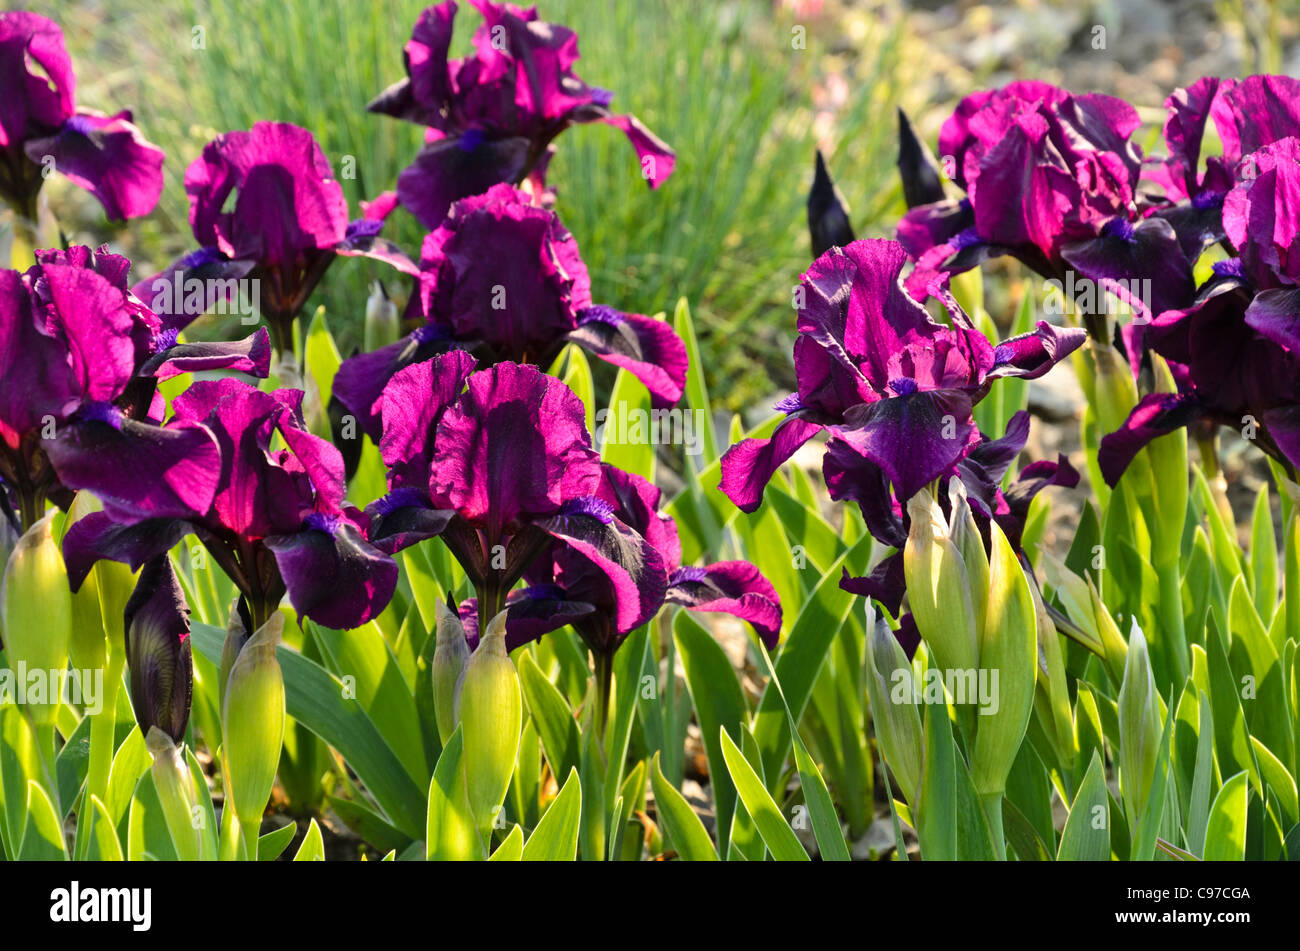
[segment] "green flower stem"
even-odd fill
[[[259,830],[257,827],[239,822],[241,836],[245,845],[246,857],[248,861],[258,861],[258,848]]]
[[[1175,666],[1174,680],[1177,684],[1185,681],[1189,673],[1189,660],[1182,604],[1182,581],[1176,554],[1172,564],[1159,564],[1155,566],[1159,582],[1159,608],[1163,624],[1162,653],[1166,653],[1166,662],[1172,661]]]
[[[104,694],[101,710],[90,717],[90,746],[86,785],[81,807],[81,820],[78,824],[78,834],[74,847],[76,859],[84,859],[90,844],[89,838],[80,834],[82,827],[90,824],[83,820],[91,815],[91,796],[96,797],[106,804],[112,763],[115,755],[116,719],[116,707],[122,681],[124,657],[110,646],[106,665]]]
[[[981,796],[981,801],[992,837],[996,855],[999,860],[1006,860],[1005,839],[1003,828],[1002,803],[1003,794],[1002,792]]]
[[[37,749],[42,769],[42,784],[49,796],[57,815],[62,816],[63,812],[60,801],[57,780],[57,748],[55,734],[56,730],[53,724],[36,724],[29,717],[29,722],[36,738]]]

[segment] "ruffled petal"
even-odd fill
[[[213,434],[203,425],[183,421],[164,427],[125,418],[114,407],[99,403],[92,415],[83,415],[59,429],[55,437],[42,443],[64,487],[91,490],[103,501],[106,512],[124,522],[151,518],[201,519],[212,505],[222,467],[219,449]]]
[[[744,512],[752,513],[761,506],[764,490],[777,470],[805,443],[825,427],[820,424],[811,422],[793,413],[779,424],[771,437],[746,439],[731,446],[722,457],[720,491]]]
[[[568,339],[609,363],[627,369],[648,388],[655,408],[671,407],[680,399],[684,391],[688,362],[685,346],[672,327],[665,322],[641,315],[621,313],[605,306],[591,306],[578,315],[579,326],[568,335]]]
[[[724,612],[751,623],[768,649],[775,649],[779,640],[782,614],[779,596],[770,581],[751,563],[744,561],[729,561],[711,564],[701,568],[689,566],[676,570],[670,578],[665,600],[701,612]]]
[[[347,519],[334,516],[313,516],[298,532],[267,537],[264,542],[274,554],[291,603],[297,612],[329,628],[350,629],[366,623],[381,613],[391,599],[397,583],[398,569],[393,559],[369,544],[359,529]]]
[[[1203,413],[1199,401],[1191,394],[1152,393],[1142,397],[1125,422],[1118,431],[1103,436],[1098,451],[1098,463],[1107,484],[1113,488],[1138,452],[1153,439],[1186,426]]]
[[[82,112],[68,119],[56,135],[27,142],[27,156],[38,163],[47,155],[53,159],[55,168],[75,184],[91,192],[102,204],[109,219],[118,220],[143,216],[152,211],[162,193],[164,152],[148,141],[131,121],[131,112],[123,111],[111,117]]]

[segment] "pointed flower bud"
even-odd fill
[[[518,675],[506,649],[506,612],[502,611],[490,620],[485,633],[466,666],[461,692],[459,712],[464,740],[464,751],[470,808],[480,827],[491,823],[496,808],[503,802],[514,767],[522,724],[522,701]]]
[[[969,504],[964,483],[958,478],[949,479],[950,512],[950,536],[960,555],[967,574],[977,630],[977,642],[982,636],[984,619],[987,612],[989,571],[989,563],[983,540]]]
[[[1154,681],[1145,636],[1134,619],[1131,629],[1127,658],[1118,700],[1120,743],[1121,788],[1126,810],[1131,818],[1138,816],[1144,806],[1154,780],[1162,733],[1161,700]]]
[[[900,107],[897,113],[899,150],[897,162],[901,178],[905,203],[909,209],[942,201],[945,195],[937,164],[929,150],[919,138],[904,111]]]
[[[911,521],[910,532],[904,550],[904,569],[909,599],[919,632],[939,667],[950,670],[973,671],[978,667],[978,628],[972,600],[970,582],[960,552],[948,535],[948,527],[942,511],[928,489],[923,489],[907,502]]]
[[[868,607],[868,623],[873,633],[866,639],[868,688],[872,717],[883,757],[896,778],[906,801],[915,805],[922,769],[922,726],[917,701],[919,691],[912,668],[898,640],[882,617],[870,626],[870,607]]]
[[[807,200],[807,212],[813,257],[818,258],[833,246],[844,246],[855,240],[845,199],[830,177],[820,150],[815,154],[815,170],[814,181]]]
[[[1093,357],[1095,394],[1099,428],[1100,433],[1112,433],[1122,428],[1138,400],[1136,384],[1131,371],[1116,349],[1108,343],[1089,340],[1088,351]]]
[[[436,604],[436,644],[432,662],[433,696],[436,724],[441,742],[445,748],[455,730],[457,722],[457,708],[463,679],[470,655],[462,623],[457,614],[440,600]]]
[[[190,640],[189,610],[168,556],[164,554],[150,561],[142,568],[138,584],[124,611],[124,621],[132,703],[137,722],[146,737],[154,727],[165,734],[176,744],[180,744],[185,734],[191,707],[193,679],[193,665]]]
[[[1037,643],[1035,606],[1020,562],[1001,528],[994,521],[990,526],[991,546],[988,605],[979,652],[980,673],[995,687],[995,704],[981,711],[971,766],[972,780],[982,798],[1001,794],[1025,734],[1033,705],[1037,665]]]
[[[71,630],[69,648],[71,663],[75,669],[84,670],[103,669],[107,662],[107,639],[97,576],[93,569],[80,588],[71,595]],[[76,494],[64,524],[64,532],[83,517],[103,507],[98,499],[86,490]]]
[[[284,622],[283,614],[275,611],[264,625],[242,643],[243,621],[234,611],[226,646],[233,657],[222,699],[222,730],[230,797],[242,827],[256,831],[258,827],[275,779],[283,741],[286,711],[283,676],[276,654]]]
[[[376,280],[372,285],[371,292],[366,305],[364,324],[364,350],[369,353],[396,342],[400,335],[400,322],[396,305],[388,296],[382,282]]]
[[[1037,632],[1037,677],[1034,702],[1035,712],[1046,735],[1051,742],[1062,767],[1067,770],[1073,767],[1075,748],[1073,716],[1059,635],[1042,599],[1037,582],[1030,571],[1024,573],[1034,602]]]
[[[71,597],[62,556],[52,536],[52,525],[55,512],[51,512],[35,523],[20,539],[8,561],[0,587],[0,632],[11,667],[23,665],[27,671],[64,672],[68,665],[72,617]],[[53,724],[60,700],[59,694],[51,688],[41,700],[35,700],[29,695],[27,705],[37,725]]]

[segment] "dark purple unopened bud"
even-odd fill
[[[142,733],[148,734],[150,727],[157,727],[179,744],[184,736],[190,712],[193,681],[193,667],[190,639],[189,610],[168,557],[164,554],[146,564],[142,570],[135,590],[124,611],[124,622],[133,709]]]
[[[898,131],[899,147],[898,164],[905,202],[908,209],[945,200],[945,196],[938,168],[930,152],[916,134],[905,112],[900,108],[898,112]]]
[[[821,151],[816,152],[814,181],[807,200],[808,222],[814,258],[818,258],[832,247],[846,245],[855,240],[845,200],[828,173]]]

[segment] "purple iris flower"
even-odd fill
[[[342,364],[333,386],[335,396],[373,439],[379,439],[381,399],[386,384],[399,369],[455,347],[471,350],[487,364],[509,361],[547,366],[567,343],[575,343],[602,359],[630,371],[647,386],[657,407],[674,404],[682,395],[688,365],[684,344],[666,322],[592,303],[589,276],[574,239],[553,212],[532,204],[525,193],[502,183],[483,194],[456,202],[441,225],[426,237],[422,251],[418,291],[411,299],[407,313],[425,321],[418,330],[392,345],[350,358]]]
[[[160,514],[119,504],[128,476],[148,490],[164,494],[163,482],[147,464],[128,474],[111,467],[105,472],[85,471],[78,487],[92,490],[105,502],[104,510],[78,520],[65,536],[63,550],[71,584],[76,591],[97,559],[106,558],[138,566],[167,552],[187,534],[194,533],[238,587],[253,631],[264,624],[286,593],[298,614],[331,628],[353,628],[377,616],[389,602],[398,579],[396,563],[367,542],[367,517],[344,502],[343,460],[335,447],[306,430],[301,414],[302,391],[285,389],[268,394],[233,378],[196,382],[173,401],[173,416],[159,432],[198,432],[209,443],[198,478],[204,479],[207,501],[184,512]]]
[[[147,735],[151,727],[157,727],[179,745],[185,734],[191,708],[193,681],[193,665],[190,638],[190,611],[169,558],[164,554],[148,562],[142,569],[135,589],[125,607],[124,624],[133,709],[142,734]]]
[[[1256,75],[1240,80],[1205,77],[1190,86],[1176,91],[1166,102],[1167,117],[1163,132],[1169,156],[1150,176],[1161,183],[1172,200],[1218,197],[1220,201],[1234,185],[1234,168],[1243,157],[1283,138],[1300,135],[1300,80],[1278,75]],[[1222,155],[1206,157],[1203,173],[1199,169],[1204,130],[1212,120],[1222,146]]]
[[[75,78],[60,27],[44,17],[25,11],[0,12],[0,86],[5,91],[0,102],[0,197],[31,222],[36,219],[36,199],[49,165],[100,200],[109,219],[118,220],[146,215],[155,207],[162,190],[163,151],[145,140],[139,129],[132,124],[130,110],[108,116],[75,107]]]
[[[562,382],[530,366],[504,362],[475,374],[473,358],[462,351],[453,351],[403,369],[392,378],[383,394],[381,453],[389,469],[389,494],[368,506],[374,544],[390,553],[437,535],[459,561],[477,592],[478,630],[505,607],[507,595],[539,556],[558,547],[579,554],[608,580],[613,599],[612,616],[618,628],[631,630],[648,620],[662,603],[667,583],[666,565],[653,544],[617,516],[612,505],[598,495],[603,471],[586,429],[583,402]]]
[[[210,501],[213,478],[204,471],[217,457],[208,435],[193,427],[158,428],[156,381],[186,370],[227,368],[266,375],[269,352],[265,332],[236,344],[176,345],[175,335],[163,335],[161,321],[127,290],[128,260],[120,256],[75,245],[67,250],[37,251],[38,262],[24,274],[10,270],[0,271],[0,372],[6,384],[0,392],[0,479],[15,498],[24,525],[31,525],[44,509],[46,500],[66,508],[87,473],[115,480],[117,489],[107,504],[159,516],[177,516]]]
[[[328,160],[309,131],[288,123],[256,122],[250,130],[228,132],[211,141],[187,170],[184,182],[190,203],[190,226],[201,248],[181,258],[165,271],[135,286],[136,293],[162,316],[187,322],[206,312],[216,302],[237,295],[241,284],[255,289],[256,305],[268,324],[278,353],[293,353],[293,323],[336,256],[364,256],[385,262],[413,276],[417,268],[393,243],[379,237],[384,217],[393,205],[383,196],[364,210],[367,216],[349,223],[347,202]]]
[[[1143,329],[1143,344],[1168,360],[1180,385],[1178,394],[1154,393],[1142,398],[1120,430],[1102,438],[1098,459],[1105,479],[1113,486],[1137,453],[1151,439],[1197,422],[1247,428],[1260,447],[1293,473],[1300,465],[1300,139],[1287,137],[1246,155],[1237,166],[1239,174],[1250,168],[1251,176],[1241,178],[1223,201],[1223,232],[1239,256],[1219,263],[1191,306],[1162,313]]]
[[[777,407],[788,414],[770,438],[745,440],[729,448],[721,464],[721,491],[746,513],[755,511],[774,472],[802,445],[825,428],[831,435],[827,465],[834,445],[842,442],[875,466],[903,504],[921,488],[952,469],[975,449],[981,438],[971,412],[998,376],[1038,378],[1082,343],[1085,333],[1040,321],[1036,331],[993,345],[975,327],[953,298],[936,284],[934,289],[950,312],[951,326],[940,325],[904,289],[900,278],[907,261],[903,248],[893,241],[861,240],[823,254],[802,278],[794,358],[798,392]],[[826,479],[835,494],[830,471]]]
[[[1206,247],[1224,239],[1222,208],[1224,198],[1235,184],[1237,164],[1247,155],[1283,138],[1300,135],[1300,81],[1284,76],[1258,75],[1241,80],[1204,77],[1188,87],[1178,89],[1166,101],[1167,118],[1163,129],[1168,157],[1146,169],[1145,176],[1162,187],[1173,205],[1155,212],[1170,221],[1184,243],[1184,250],[1194,259]],[[1222,154],[1205,156],[1203,171],[1200,167],[1204,133],[1212,121],[1222,147]]]
[[[607,504],[611,515],[639,534],[656,550],[669,576],[661,603],[679,604],[694,611],[727,613],[751,623],[768,649],[776,648],[782,617],[779,595],[771,583],[748,561],[726,561],[703,566],[683,566],[675,520],[659,510],[661,490],[641,477],[602,463],[596,498]],[[634,628],[618,621],[619,592],[605,570],[574,548],[560,544],[535,561],[525,576],[529,587],[512,592],[507,599],[506,643],[509,650],[571,623],[597,658],[609,658]],[[471,643],[477,638],[476,605],[471,599],[460,608]]]
[[[367,109],[426,126],[426,143],[412,164],[398,176],[398,200],[427,228],[436,228],[451,204],[501,183],[522,185],[526,180],[539,196],[545,189],[545,170],[553,151],[552,140],[574,123],[603,122],[622,130],[635,149],[644,175],[652,190],[664,182],[674,170],[675,153],[633,116],[613,114],[609,109],[612,93],[586,85],[572,70],[579,57],[577,35],[565,27],[538,20],[536,8],[471,0],[485,20],[473,37],[475,53],[457,61],[448,58],[457,3],[450,0],[422,11],[403,54],[408,75],[381,93]]]
[[[966,191],[965,198],[941,200],[911,209],[898,225],[898,238],[918,264],[907,285],[914,295],[923,299],[934,279],[967,270],[992,257],[1010,254],[1046,278],[1066,283],[1071,270],[1128,300],[1126,281],[1149,279],[1153,301],[1139,301],[1154,313],[1190,299],[1194,292],[1189,260],[1173,223],[1155,215],[1138,190],[1143,155],[1129,137],[1141,124],[1136,110],[1121,100],[1099,94],[1077,95],[1042,82],[1024,81],[965,97],[943,127],[938,144],[954,183]]]

